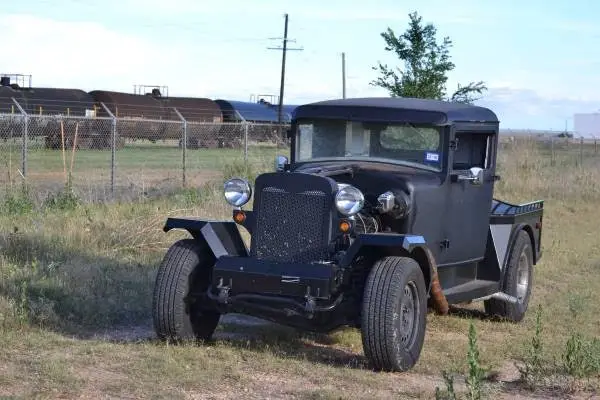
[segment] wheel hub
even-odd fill
[[[415,330],[416,322],[419,316],[419,312],[418,303],[419,305],[418,292],[414,282],[409,282],[404,289],[403,296],[400,307],[401,316],[400,317],[400,328],[401,332],[400,339],[404,346],[409,347],[415,339]]]
[[[527,293],[529,282],[529,264],[526,252],[523,251],[520,256],[518,261],[517,270],[517,280],[516,291],[517,297],[519,301],[523,301]]]

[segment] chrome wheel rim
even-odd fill
[[[419,317],[420,312],[419,305],[419,295],[415,282],[408,282],[404,288],[403,295],[400,306],[400,338],[401,342],[406,348],[410,347],[416,338]]]
[[[527,293],[528,288],[529,284],[529,262],[525,248],[521,254],[518,261],[517,270],[517,280],[516,291],[517,297],[521,303],[523,302]]]

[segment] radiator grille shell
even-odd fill
[[[273,261],[307,263],[315,261],[327,260],[329,243],[331,236],[333,196],[336,182],[328,178],[300,173],[275,173],[262,175],[256,180],[254,210],[256,218],[251,243],[251,256],[261,259]]]

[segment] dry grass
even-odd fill
[[[361,398],[432,398],[436,386],[443,387],[442,370],[457,373],[457,390],[464,391],[461,375],[466,372],[467,334],[469,323],[474,318],[482,364],[490,369],[486,385],[490,398],[540,398],[533,396],[588,398],[598,389],[598,378],[577,379],[565,377],[559,366],[569,336],[577,330],[587,337],[599,337],[600,327],[600,242],[596,237],[600,195],[600,157],[588,156],[583,167],[567,161],[550,166],[550,159],[531,143],[520,142],[502,150],[499,159],[502,178],[497,187],[496,196],[513,202],[546,199],[543,238],[543,258],[535,273],[531,311],[523,322],[515,325],[480,318],[481,305],[471,305],[444,317],[429,315],[425,347],[416,369],[406,374],[376,374],[366,369],[358,331],[347,329],[328,335],[306,335],[287,328],[271,325],[244,325],[230,318],[220,326],[215,344],[174,346],[154,341],[150,318],[151,293],[156,266],[167,247],[183,233],[164,234],[160,229],[167,215],[199,215],[216,218],[229,217],[229,212],[214,186],[178,192],[165,198],[113,205],[81,205],[72,210],[47,209],[0,216],[2,254],[0,258],[0,390],[0,396],[19,398],[234,398],[289,398],[314,399]],[[524,356],[534,331],[536,307],[543,305],[544,362],[555,383],[540,383],[533,394],[517,381],[518,373],[512,363]],[[257,171],[240,171],[250,176]]]

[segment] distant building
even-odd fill
[[[582,136],[585,138],[595,138],[600,137],[600,111],[595,113],[578,113],[574,114],[574,125],[575,136],[579,137]]]

